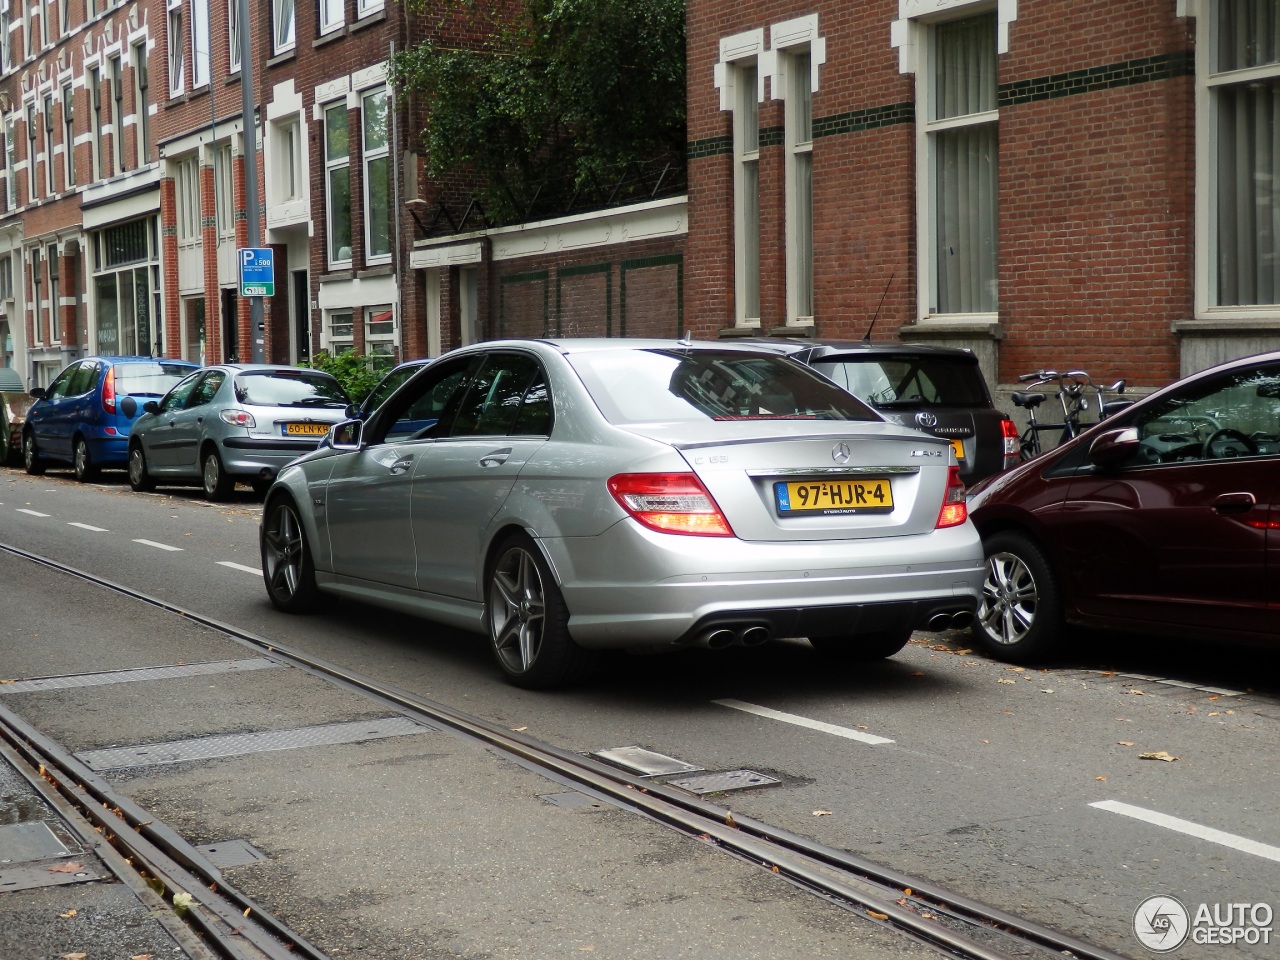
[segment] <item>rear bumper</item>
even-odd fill
[[[285,465],[319,447],[320,437],[312,441],[294,441],[270,438],[233,437],[224,439],[221,443],[221,453],[224,468],[230,475],[254,478],[264,476],[274,478]]]

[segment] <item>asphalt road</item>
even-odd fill
[[[732,793],[719,801],[740,812],[930,880],[1132,957],[1149,955],[1134,934],[1134,911],[1151,895],[1173,896],[1191,908],[1263,903],[1280,910],[1280,818],[1274,804],[1280,772],[1280,674],[1276,652],[1082,632],[1071,656],[1047,671],[1013,669],[968,652],[963,635],[921,636],[894,659],[837,676],[801,641],[776,642],[761,649],[611,657],[589,683],[572,691],[533,694],[503,684],[480,638],[355,604],[333,605],[323,616],[287,617],[269,606],[257,570],[258,503],[244,490],[233,504],[208,506],[193,489],[133,495],[117,474],[85,487],[56,472],[40,478],[0,470],[0,542],[73,565],[581,753],[636,745],[712,771],[748,768],[779,779],[778,785]],[[80,750],[209,731],[208,717],[225,716],[232,727],[272,729],[360,716],[363,708],[264,672],[224,677],[210,694],[156,703],[140,692],[93,700],[111,725],[86,723],[75,698],[52,698],[30,709]],[[4,564],[22,583],[22,633],[6,625],[0,645],[0,677],[35,676],[174,662],[159,641],[167,630],[149,619],[135,630],[121,627],[142,616],[126,602],[71,589],[55,577],[22,574]],[[262,789],[247,789],[232,760],[128,778],[129,790],[185,831],[217,840],[241,809],[288,804],[288,784],[326,775],[302,749],[252,769]],[[538,835],[537,855],[576,843],[515,804],[525,785],[473,757],[449,765],[452,798],[468,797],[474,806],[447,811],[475,837],[501,822],[493,843],[432,867],[486,873],[473,890],[489,892],[498,848],[518,862],[522,834]],[[685,866],[658,872],[640,907],[603,902],[593,937],[566,944],[623,957],[648,929],[682,929],[708,869],[659,843],[644,856]],[[783,897],[736,877],[726,881],[769,916],[712,949],[709,925],[691,955],[775,956],[826,955],[833,920],[793,891]],[[291,889],[308,888],[315,904],[376,888],[380,904],[396,899],[371,881],[368,849],[292,850],[313,834],[299,822],[266,831],[295,857],[263,886],[272,898],[288,904]],[[506,955],[538,902],[517,896],[501,920],[461,912],[434,932],[441,956]],[[378,778],[374,791],[384,818],[421,806],[425,823],[435,816],[422,783],[400,776]],[[1267,957],[1277,955],[1275,945],[1185,943],[1180,957]],[[593,895],[585,878],[540,892],[576,918]],[[403,761],[405,744],[387,739],[373,765],[390,771]],[[671,956],[681,938],[667,936],[634,955]],[[61,642],[33,648],[34,633],[55,634]],[[324,897],[306,868],[327,871]],[[122,720],[131,708],[148,720],[135,728]],[[558,940],[539,941],[549,957]],[[486,920],[498,927],[485,945]],[[803,944],[784,939],[807,930]]]

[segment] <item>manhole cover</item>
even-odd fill
[[[666,784],[700,795],[767,786],[779,783],[779,779],[755,771],[743,769],[668,780]]]
[[[217,868],[225,869],[263,861],[267,859],[265,855],[246,841],[237,839],[206,845],[200,845],[195,848],[203,853]]]

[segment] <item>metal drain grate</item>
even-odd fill
[[[241,660],[211,662],[129,669],[99,673],[20,680],[0,685],[0,694],[35,692],[131,682],[178,678],[279,668],[281,664],[265,658],[249,658]]]
[[[439,728],[397,716],[382,719],[322,725],[288,730],[212,736],[180,741],[96,750],[76,754],[77,758],[93,769],[98,771],[131,767],[221,758],[255,753],[315,746],[351,743],[428,732],[438,732]]]
[[[219,869],[226,869],[261,862],[267,860],[267,856],[245,840],[237,839],[211,844],[195,846]]]
[[[53,832],[45,821],[29,821],[0,826],[0,864],[18,863],[68,855],[70,851]]]
[[[675,786],[692,793],[702,795],[773,785],[782,782],[778,779],[752,770],[741,769],[730,771],[705,774],[700,776],[675,779],[666,781],[668,785]]]

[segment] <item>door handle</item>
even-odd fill
[[[401,458],[392,463],[389,468],[390,475],[401,475],[408,471],[412,464],[414,457],[410,455]]]
[[[511,454],[511,448],[504,448],[492,452],[486,455],[479,460],[480,467],[488,468],[492,468],[500,466],[505,463]]]
[[[1249,512],[1256,504],[1256,498],[1251,492],[1234,492],[1220,495],[1211,504],[1212,509],[1216,512],[1224,514],[1236,514]]]

